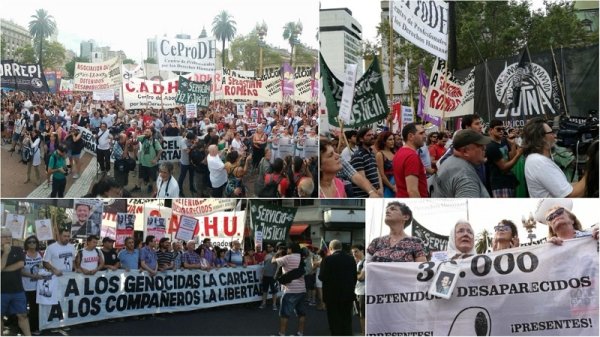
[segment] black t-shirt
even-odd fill
[[[117,256],[119,256],[118,255],[115,249],[111,249],[111,250],[107,252],[102,249],[101,250],[103,254],[104,260],[105,265],[109,265],[113,266],[114,265],[118,262],[120,262],[120,261]]]
[[[21,269],[13,271],[1,271],[1,291],[4,295],[4,293],[14,293],[23,292],[23,289],[21,273]],[[12,246],[9,255],[7,259],[6,267],[10,266],[21,261],[25,262],[25,255],[22,247]]]
[[[180,130],[177,128],[169,126],[165,130],[165,136],[176,137],[174,136],[179,136]]]
[[[499,160],[502,159],[509,162],[509,155],[510,145],[504,140],[499,143],[492,141],[487,145],[486,150],[487,163],[489,175],[489,182],[492,190],[507,188],[515,188],[516,179],[510,170],[507,172],[502,172],[495,163]]]
[[[83,127],[90,128],[88,127],[90,123],[90,118],[87,116],[81,116],[78,125],[85,126]]]

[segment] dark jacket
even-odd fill
[[[354,293],[357,277],[357,270],[356,263],[353,257],[341,251],[335,251],[332,255],[325,257],[321,263],[319,278],[323,283],[323,298],[325,303],[337,301],[353,301],[356,297]]]

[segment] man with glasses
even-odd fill
[[[518,232],[516,225],[512,221],[508,220],[503,220],[494,227],[495,233],[492,244],[494,252],[500,250],[507,249],[515,247],[519,247],[519,243]]]
[[[515,142],[507,139],[505,133],[505,129],[501,120],[493,119],[490,123],[489,133],[491,141],[486,148],[487,166],[489,174],[489,184],[494,198],[511,198],[515,197],[515,191],[517,183],[517,179],[511,171],[511,169],[517,162],[523,151],[522,149],[517,146]]]
[[[582,197],[586,190],[586,175],[583,176],[580,181],[570,184],[561,168],[552,160],[551,151],[556,142],[556,134],[542,117],[535,117],[527,122],[523,130],[523,153],[526,157],[525,164],[525,176],[530,197],[539,198],[555,198]]]
[[[25,254],[22,247],[12,246],[12,232],[6,227],[1,227],[1,241],[2,245],[1,254],[1,315],[6,316],[13,314],[17,316],[18,324],[24,336],[30,336],[31,334],[27,311],[27,300],[23,286],[21,272],[25,263]],[[1,319],[2,323],[0,328],[4,335],[4,320]]]
[[[369,128],[362,128],[357,135],[359,149],[352,155],[351,164],[357,172],[368,179],[375,190],[365,191],[353,182],[353,193],[355,198],[368,198],[371,193],[376,192],[381,197],[383,194],[382,185],[376,163],[375,155],[371,147],[375,141],[373,130]]]
[[[425,143],[425,131],[422,125],[418,125],[415,123],[409,123],[403,127],[402,134],[404,146],[398,150],[394,156],[393,162],[394,172],[394,176],[396,184],[396,197],[428,197],[427,180],[425,168],[417,152]]]

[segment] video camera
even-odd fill
[[[598,114],[597,110],[590,110],[587,118],[570,118],[564,115],[554,119],[553,128],[558,122],[557,145],[571,149],[574,153],[585,154],[592,142],[599,138]]]

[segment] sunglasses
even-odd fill
[[[549,222],[553,221],[555,218],[563,214],[565,210],[564,208],[560,207],[554,211],[546,217],[546,221]]]
[[[494,229],[497,233],[499,231],[503,232],[506,232],[511,231],[510,226],[508,225],[498,224],[500,225],[495,226]]]

